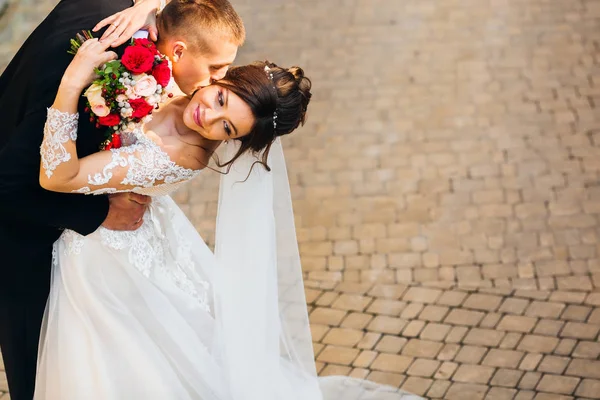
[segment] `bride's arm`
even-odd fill
[[[165,146],[163,150],[156,145],[144,142],[131,146],[109,151],[102,151],[80,159],[77,154],[76,146],[78,119],[77,109],[78,99],[83,89],[91,83],[94,77],[92,72],[94,67],[116,57],[113,53],[104,52],[107,46],[94,39],[85,42],[65,72],[52,107],[48,111],[41,148],[41,162],[39,178],[41,187],[51,191],[62,192],[102,193],[157,185],[173,179],[177,168],[168,156],[175,150]]]

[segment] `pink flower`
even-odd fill
[[[153,76],[147,75],[138,80],[135,85],[133,89],[136,95],[140,97],[146,97],[152,95],[156,92],[157,88],[157,81]]]
[[[110,108],[104,104],[95,104],[97,105],[92,105],[91,111],[98,117],[105,117],[109,115],[110,113]]]
[[[110,110],[106,103],[105,99],[102,96],[102,86],[94,84],[88,88],[84,94],[85,98],[86,96],[94,114],[99,117],[103,117],[107,116],[110,112]]]

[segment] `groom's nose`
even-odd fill
[[[211,73],[211,78],[210,76],[211,82],[211,83],[222,79],[224,78],[227,72],[228,68],[227,66],[224,67]]]

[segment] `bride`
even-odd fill
[[[417,399],[396,389],[345,377],[316,377],[285,162],[278,137],[290,133],[303,122],[310,97],[310,82],[299,68],[284,69],[267,62],[232,68],[223,80],[197,91],[193,96],[177,98],[156,112],[153,119],[123,139],[130,145],[78,159],[76,150],[78,97],[94,78],[94,68],[116,57],[95,39],[84,43],[65,72],[55,100],[48,113],[41,150],[40,184],[47,190],[91,194],[126,191],[154,196],[140,229],[132,232],[112,231],[102,228],[85,237],[67,229],[54,245],[51,291],[42,327],[35,396],[35,400],[129,400],[133,399],[162,400],[284,400]],[[221,179],[215,253],[211,251],[168,194],[200,173],[220,143],[225,142],[225,171]]]

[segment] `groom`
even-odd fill
[[[65,228],[83,235],[91,234],[100,226],[115,230],[133,230],[140,227],[149,198],[129,194],[106,196],[88,196],[49,192],[42,189],[38,181],[40,162],[39,148],[42,140],[47,108],[52,104],[63,73],[72,58],[67,52],[70,40],[78,31],[90,29],[99,21],[132,6],[132,0],[62,0],[29,37],[0,77],[0,121],[2,125],[0,136],[0,258],[0,343],[12,400],[31,400],[33,396],[39,335],[45,304],[49,293],[52,245]],[[157,18],[159,38],[158,48],[173,61],[173,75],[181,90],[190,93],[209,82],[223,77],[244,39],[245,33],[242,22],[227,0],[171,0]],[[104,133],[94,128],[84,115],[81,101],[77,150],[81,157],[97,151]],[[161,0],[138,0],[132,9],[120,15],[146,13],[152,21]],[[114,21],[112,28],[107,29],[108,36],[102,39],[118,42],[123,30],[116,29]]]

